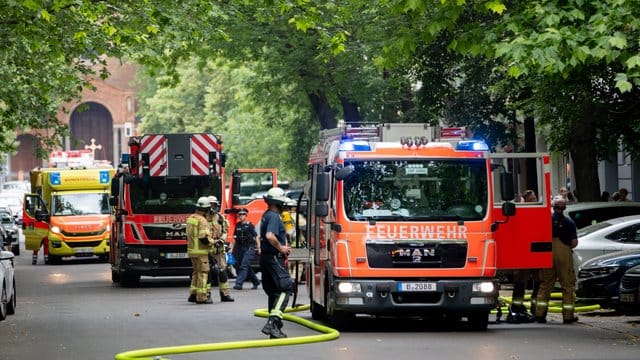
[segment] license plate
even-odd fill
[[[186,253],[166,253],[165,256],[165,258],[170,259],[184,259],[188,257],[188,254]]]
[[[619,299],[620,302],[635,302],[635,295],[633,294],[620,294]]]
[[[75,248],[74,251],[75,254],[93,254],[93,249],[91,248]]]
[[[398,292],[427,292],[436,291],[437,287],[435,282],[399,282],[397,288]]]

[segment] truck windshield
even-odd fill
[[[189,214],[195,212],[195,205],[199,197],[214,195],[221,203],[221,183],[220,178],[210,179],[206,176],[192,176],[194,177],[174,178],[152,177],[147,184],[138,179],[135,179],[129,182],[129,191],[131,211],[135,214]]]
[[[77,193],[75,194],[57,194],[52,196],[52,215],[57,216],[91,215],[107,214],[111,214],[111,209],[108,200],[108,193]]]
[[[476,220],[483,219],[487,212],[488,202],[487,170],[485,159],[439,159],[417,160],[345,161],[345,167],[350,166],[353,170],[343,183],[345,210],[348,217],[353,220],[383,220],[406,221],[430,220],[437,221]]]

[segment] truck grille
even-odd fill
[[[467,243],[463,241],[444,242],[436,241],[425,241],[405,242],[401,241],[391,242],[383,242],[369,241],[366,246],[368,261],[370,267],[375,268],[461,268],[465,266],[467,254]]]
[[[144,231],[148,239],[153,240],[186,240],[186,225],[182,224],[150,224],[143,226]]]
[[[90,232],[70,232],[63,230],[61,232],[64,236],[69,237],[82,237],[95,236],[102,235],[106,230],[106,228],[99,229],[101,230]]]

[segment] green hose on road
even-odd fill
[[[553,313],[562,313],[562,293],[557,292],[551,294],[548,308],[548,312]],[[591,305],[582,305],[574,307],[574,312],[589,312],[594,311],[600,309],[600,304],[593,304]],[[501,310],[508,313],[508,304],[510,304],[512,299],[511,297],[500,297],[506,305]],[[524,298],[524,300],[530,300],[531,295],[527,294]],[[525,303],[526,308],[530,310],[530,303]],[[497,309],[491,312],[497,312]]]
[[[290,314],[288,313],[309,310],[309,305],[303,305],[293,308],[287,308],[283,316],[283,320],[293,322],[319,332],[322,334],[297,337],[277,339],[269,339],[223,342],[152,348],[133,350],[117,354],[114,360],[129,360],[133,359],[160,360],[167,360],[164,355],[193,353],[198,352],[204,352],[276,346],[296,345],[334,340],[340,337],[340,333],[336,330]],[[268,318],[268,309],[257,309],[253,311],[255,316]]]

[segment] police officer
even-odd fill
[[[563,301],[563,324],[569,324],[579,320],[574,314],[574,305],[575,277],[572,253],[572,249],[576,247],[578,243],[576,226],[574,222],[562,213],[566,208],[567,200],[561,196],[555,196],[552,203],[553,208],[552,221],[552,242],[553,264],[552,269],[541,269],[541,284],[538,294],[535,315],[535,321],[541,323],[546,323],[546,317],[549,298],[557,278],[561,285]]]
[[[235,227],[233,253],[235,257],[238,268],[237,276],[235,282],[234,289],[238,290],[242,290],[243,284],[247,278],[253,283],[252,289],[257,289],[261,282],[256,275],[251,266],[252,261],[256,255],[256,251],[260,251],[260,245],[254,225],[247,220],[248,209],[241,208],[238,213],[239,220]]]
[[[217,276],[220,295],[222,302],[233,302],[234,300],[230,295],[230,291],[228,281],[227,264],[226,259],[225,242],[227,237],[228,227],[228,221],[223,215],[219,213],[220,208],[220,204],[215,196],[209,196],[208,200],[210,204],[209,211],[207,217],[211,230],[211,237],[213,241],[213,245],[210,249],[210,253],[212,266],[212,270],[209,276]],[[210,277],[208,294],[210,295],[211,278]]]
[[[207,197],[200,197],[197,202],[195,213],[189,216],[186,226],[188,255],[192,263],[192,273],[188,301],[200,304],[212,304],[211,299],[207,297],[208,291],[208,274],[210,270],[209,257],[209,248],[212,243],[210,226],[205,216],[209,210],[210,206],[209,201]]]
[[[268,206],[268,210],[262,216],[259,228],[262,252],[260,262],[262,273],[262,286],[268,298],[269,319],[261,331],[272,338],[285,338],[286,334],[282,332],[282,319],[283,313],[287,306],[289,298],[293,290],[293,283],[286,264],[286,258],[291,252],[291,248],[287,246],[285,226],[281,218],[284,204],[290,200],[278,186],[270,189],[264,197],[264,199]]]

